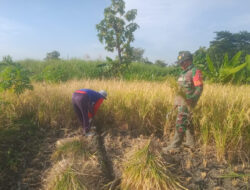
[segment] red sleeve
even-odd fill
[[[89,118],[91,118],[95,115],[101,104],[102,104],[104,99],[102,98],[101,98],[95,103],[94,108],[94,114],[93,115],[89,113]]]
[[[88,113],[88,117],[89,119],[93,117],[93,116],[89,111]]]
[[[201,70],[199,70],[197,69],[194,78],[193,76],[193,80],[194,86],[199,86],[203,85],[202,74]]]

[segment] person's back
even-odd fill
[[[91,101],[92,102],[96,102],[101,98],[106,98],[104,96],[97,92],[93,90],[89,89],[81,89],[77,91],[82,91],[87,93],[89,98]]]
[[[72,101],[74,109],[78,117],[82,124],[85,135],[89,136],[91,127],[90,122],[96,113],[103,101],[107,97],[107,93],[104,91],[103,90],[98,92],[95,91],[90,89],[81,89],[75,91],[72,97]]]

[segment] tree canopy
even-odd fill
[[[122,0],[112,0],[111,5],[104,10],[104,19],[100,23],[95,26],[98,32],[98,36],[101,43],[105,43],[105,49],[111,52],[117,50],[118,57],[119,61],[119,64],[125,63],[129,63],[131,59],[132,51],[131,44],[134,40],[134,33],[139,26],[133,22],[137,14],[137,10],[133,9],[126,12],[125,9],[125,2]]]
[[[241,51],[242,53],[242,57],[241,55],[240,62],[243,63],[244,59],[247,54],[250,54],[250,33],[246,31],[242,31],[238,33],[232,33],[228,31],[218,31],[220,32],[215,32],[216,36],[214,40],[210,42],[210,46],[208,49],[208,53],[211,58],[214,62],[216,67],[218,68],[222,65],[219,65],[223,60],[225,54],[227,53],[230,60],[237,52]]]
[[[58,51],[54,50],[54,51],[47,53],[45,60],[48,60],[59,59],[60,55],[60,53]]]

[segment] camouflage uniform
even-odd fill
[[[176,127],[174,139],[172,143],[167,147],[166,151],[172,148],[176,148],[180,146],[183,140],[185,132],[186,134],[186,145],[192,147],[194,146],[194,141],[193,136],[194,132],[193,130],[193,126],[191,122],[191,114],[192,110],[195,106],[196,105],[201,94],[203,89],[202,76],[202,75],[201,71],[196,68],[191,64],[186,68],[182,72],[178,80],[179,87],[182,95],[178,95],[175,99],[175,107],[176,107],[178,111],[176,123]],[[192,60],[192,55],[188,52],[180,52],[180,57],[179,55],[178,60],[182,61],[182,62],[186,60]]]

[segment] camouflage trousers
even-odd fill
[[[188,127],[191,127],[192,123],[191,118],[191,113],[187,106],[185,105],[179,105],[177,106],[178,114],[177,112],[176,127],[176,131],[179,133],[185,133]]]
[[[187,106],[188,105],[177,105],[177,107],[176,107],[178,112],[177,114],[176,125],[175,134],[173,139],[170,145],[163,150],[164,151],[168,151],[172,149],[173,148],[177,148],[181,145],[184,138],[184,135],[186,135],[186,143],[183,145],[190,147],[190,148],[194,146],[194,131],[191,119],[191,112]]]

